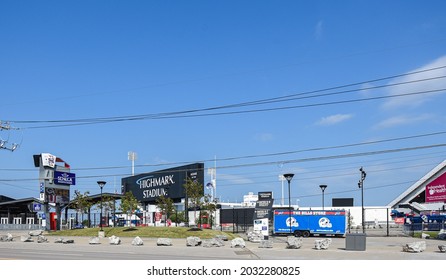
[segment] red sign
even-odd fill
[[[162,217],[162,213],[160,212],[156,212],[155,215],[155,221],[161,221]]]
[[[443,173],[441,176],[434,180],[426,186],[425,191],[425,201],[426,203],[431,202],[446,202],[446,173]]]

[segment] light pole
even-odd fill
[[[289,224],[290,234],[292,234],[292,218],[291,201],[290,184],[291,181],[294,175],[295,174],[289,173],[288,174],[284,174],[283,176],[288,182],[288,191],[289,195],[288,199],[289,213]]]
[[[134,167],[134,163],[137,158],[137,154],[135,152],[129,151],[128,154],[128,160],[132,161],[132,176],[134,175],[134,171],[135,171]]]
[[[102,201],[103,203],[102,198],[102,192],[104,185],[105,187],[106,182],[104,181],[97,181],[98,186],[99,185],[101,192],[101,201],[100,208],[101,206],[100,215],[100,229],[101,233],[103,231],[102,224]]]
[[[359,179],[358,186],[361,190],[361,201],[362,219],[362,228],[364,234],[365,232],[365,225],[364,200],[363,189],[364,191],[363,182],[366,177],[366,173],[363,169],[363,167],[362,166],[359,170],[361,174],[360,181]]]
[[[322,191],[322,210],[324,210],[324,192],[327,187],[327,185],[319,185],[319,186]]]

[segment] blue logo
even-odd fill
[[[75,185],[75,174],[73,173],[63,172],[55,171],[54,174],[54,180],[56,184],[71,185]]]

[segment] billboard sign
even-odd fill
[[[54,182],[55,184],[70,185],[75,185],[75,175],[74,173],[64,172],[54,171]]]
[[[425,201],[426,203],[433,202],[446,202],[446,172],[439,177],[428,184],[426,185],[425,190]]]
[[[174,202],[178,202],[183,198],[185,198],[185,191],[183,186],[186,182],[186,178],[189,178],[199,183],[204,186],[204,163],[196,163],[188,165],[167,169],[149,173],[140,174],[122,179],[122,187],[125,193],[126,192],[130,191],[139,202],[150,202],[154,203],[159,197],[163,196],[168,197],[174,200]]]
[[[48,153],[42,153],[41,155],[42,165],[43,167],[47,167],[54,168],[56,164],[56,156],[53,155]]]
[[[44,195],[45,202],[52,203],[68,204],[69,202],[70,194],[69,190],[65,189],[47,187],[46,189],[45,187],[45,197]]]
[[[258,200],[271,200],[272,198],[272,192],[258,192]]]

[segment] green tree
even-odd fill
[[[81,214],[81,219],[83,222],[83,214],[86,214],[92,205],[93,204],[89,197],[89,191],[84,192],[83,195],[80,191],[76,190],[75,189],[75,193],[74,200],[70,203],[73,205],[77,212]],[[77,218],[76,219],[76,223],[78,223]]]
[[[177,224],[177,225],[182,222],[186,222],[185,215],[184,211],[178,211],[180,212],[175,212],[171,214],[171,220]]]
[[[187,178],[185,183],[183,186],[185,190],[187,198],[187,203],[188,207],[190,205],[195,209],[194,214],[194,220],[197,221],[196,217],[197,213],[196,214],[197,210],[201,207],[202,203],[202,199],[204,195],[204,192],[203,185],[198,182],[193,180],[189,178]]]
[[[130,220],[129,225],[130,227],[131,225],[131,216],[133,212],[137,209],[139,204],[138,201],[131,192],[126,192],[124,195],[124,196],[121,201],[120,208],[121,211],[127,214]]]
[[[162,214],[166,216],[166,220],[170,218],[174,210],[173,200],[171,198],[163,196],[161,196],[157,198],[157,205],[160,210],[161,210]]]
[[[114,214],[115,210],[115,198],[109,195],[103,195],[102,200],[102,204],[104,212],[104,217],[108,217],[109,214]]]
[[[214,200],[213,202],[211,199],[211,196],[209,195],[205,195],[204,198],[204,202],[202,206],[202,209],[206,210],[208,214],[208,222],[212,229],[212,227],[214,223],[214,213],[215,213],[217,209],[217,205]]]

